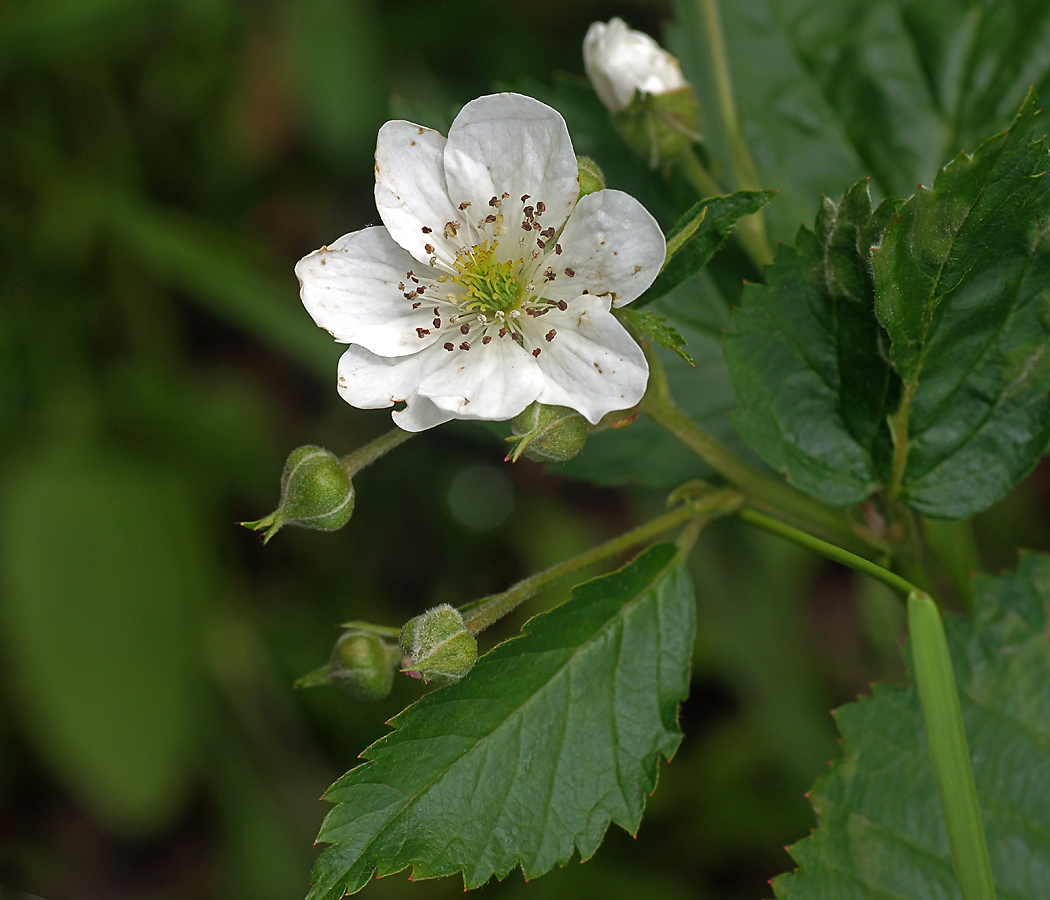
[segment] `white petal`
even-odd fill
[[[547,255],[546,262],[553,265],[557,278],[543,289],[543,297],[568,301],[581,294],[584,289],[593,294],[615,293],[614,307],[623,306],[640,296],[653,282],[659,273],[666,255],[666,244],[663,234],[654,218],[634,197],[616,190],[601,190],[581,198],[559,239],[564,252],[559,256]],[[576,273],[572,278],[565,274],[566,268]]]
[[[440,409],[428,399],[414,394],[409,400],[405,409],[392,412],[392,418],[395,424],[403,430],[413,432],[420,432],[444,423],[454,418],[452,414]]]
[[[499,210],[516,225],[524,207],[542,201],[546,209],[540,219],[541,225],[559,228],[575,205],[579,192],[578,166],[566,124],[557,111],[535,99],[514,93],[504,93],[480,97],[464,106],[451,127],[443,155],[449,195],[454,203],[470,202],[475,221],[495,211],[488,206],[491,198],[509,194]],[[524,204],[520,197],[530,195]]]
[[[352,406],[363,409],[386,408],[399,401],[410,400],[415,394],[420,382],[447,362],[444,357],[452,355],[439,344],[435,344],[415,354],[391,358],[379,356],[360,346],[351,345],[340,359],[338,367],[338,390],[343,399]]]
[[[457,418],[502,421],[512,418],[536,399],[543,385],[543,378],[533,358],[509,338],[496,338],[486,346],[477,341],[469,351],[459,350],[447,354],[446,363],[419,383],[418,393]]]
[[[631,408],[640,401],[645,391],[648,377],[648,366],[641,349],[616,319],[603,305],[601,299],[592,295],[584,295],[571,302],[566,311],[553,310],[539,319],[522,326],[528,329],[528,338],[543,349],[536,361],[545,377],[545,384],[538,398],[541,403],[566,406],[576,409],[594,425],[609,411]],[[554,329],[556,334],[551,341],[534,339],[538,328]]]
[[[427,263],[434,255],[449,265],[455,258],[458,241],[444,237],[448,222],[461,228],[461,213],[450,201],[446,185],[443,157],[446,140],[439,132],[402,120],[387,121],[380,129],[377,140],[375,178],[375,199],[377,208],[393,239],[419,261]]]
[[[338,341],[358,344],[382,356],[401,356],[417,352],[437,340],[437,330],[431,328],[432,308],[423,297],[421,306],[413,311],[412,302],[404,297],[407,290],[419,286],[408,279],[407,272],[414,269],[423,272],[420,264],[394,242],[384,227],[375,227],[345,235],[332,244],[310,254],[296,263],[295,272],[300,281],[302,302],[318,326],[326,330]],[[416,328],[434,333],[420,335]],[[407,282],[406,290],[399,289],[398,284]]]
[[[677,60],[663,49],[648,35],[630,28],[620,18],[614,18],[607,24],[596,22],[590,26],[584,40],[583,53],[586,72],[602,102],[614,112],[626,107],[633,101],[636,90],[646,93],[659,94],[679,89],[686,86]]]

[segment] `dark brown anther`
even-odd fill
[[[417,336],[422,339],[431,333],[428,329],[420,328],[422,327],[416,327]]]
[[[520,202],[524,203],[530,198],[530,194],[523,194],[520,199]]]
[[[406,286],[403,282],[399,282],[398,287],[400,291],[404,292],[406,288]]]
[[[467,208],[471,205],[470,201],[464,201],[457,207],[461,210],[465,210]]]
[[[510,195],[509,194],[508,192],[503,192],[501,196],[501,199],[508,199]]]
[[[556,243],[555,246],[555,251],[558,256],[562,253],[562,248],[560,244],[561,243]]]
[[[523,207],[523,214],[526,220],[532,221],[534,214],[534,207],[530,206]]]
[[[546,245],[544,241],[539,239],[537,239],[536,244],[537,242],[537,246],[541,249],[544,249]]]
[[[415,293],[419,295],[425,293],[426,287],[421,285],[415,289]]]
[[[491,224],[496,222],[497,217],[493,214],[489,214],[484,220],[486,223]]]
[[[423,226],[422,229],[422,233],[427,234],[433,233],[431,228],[427,226]]]
[[[421,307],[421,302],[417,301],[412,304],[412,309],[417,309],[420,305]]]
[[[429,254],[433,254],[435,250],[434,246],[428,243],[425,246],[425,251]]]
[[[532,352],[533,357],[536,358],[541,354],[541,349],[539,348],[535,348]]]
[[[499,197],[494,196],[489,200],[488,205],[491,207],[497,207],[499,203]]]
[[[543,201],[538,201],[536,205],[536,209],[537,215],[542,215],[545,211],[545,205]]]
[[[447,342],[443,344],[444,349],[445,349],[450,352],[454,350],[454,346],[451,342]]]
[[[469,333],[470,328],[469,324],[466,323],[460,326],[460,330],[461,334],[465,335]]]
[[[575,273],[574,269],[570,268],[566,268],[564,271],[567,276],[570,277],[574,277]]]
[[[508,331],[507,327],[501,327],[498,333],[498,337],[502,339],[507,335]]]
[[[459,346],[461,350],[465,350],[469,351],[471,345],[467,342],[462,342]]]
[[[557,306],[561,311],[565,311],[567,308],[567,302],[563,300],[557,300]]]
[[[555,329],[552,329],[545,335],[545,339],[549,342],[553,340],[557,333]]]
[[[482,343],[486,345],[491,342],[492,338],[490,335],[485,335],[482,339]]]
[[[432,323],[434,328],[440,328],[441,324],[441,320],[442,319],[435,317]]]

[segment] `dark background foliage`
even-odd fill
[[[293,692],[292,680],[326,660],[341,620],[365,618],[395,626],[432,603],[464,603],[617,533],[662,504],[662,492],[641,487],[599,488],[523,463],[506,467],[498,439],[480,426],[451,425],[415,439],[359,477],[355,517],[337,535],[285,530],[267,547],[233,523],[271,510],[284,457],[297,444],[318,443],[344,454],[391,427],[385,413],[352,410],[334,392],[336,348],[298,306],[293,262],[326,241],[375,221],[371,157],[377,128],[390,114],[440,123],[472,97],[528,77],[541,95],[557,69],[581,75],[580,45],[588,23],[618,14],[655,35],[671,20],[668,3],[301,0],[10,0],[0,8],[0,722],[0,885],[50,898],[294,898],[304,895],[324,805],[315,799],[419,692],[419,684],[400,677],[389,700],[365,706],[330,688]],[[570,866],[526,887],[519,874],[480,890],[484,896],[636,896],[740,898],[768,895],[767,879],[791,865],[781,847],[813,827],[803,793],[836,751],[830,710],[877,679],[900,679],[901,605],[884,590],[771,538],[726,522],[703,536],[694,563],[700,625],[692,696],[681,711],[686,742],[662,777],[637,841],[615,829],[587,867]],[[977,522],[984,567],[1012,566],[1015,545],[1050,548],[1045,512],[1050,476],[1045,468]],[[363,896],[458,897],[458,879],[407,885],[402,874],[367,887]],[[566,594],[565,586],[536,598],[485,646]],[[591,140],[613,180],[623,150]],[[666,226],[687,206],[665,200],[656,211]]]

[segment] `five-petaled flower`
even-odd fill
[[[388,121],[379,131],[376,154],[376,203],[384,225],[351,233],[303,258],[296,266],[303,303],[319,326],[350,346],[339,363],[338,388],[345,401],[359,408],[385,408],[403,400],[408,405],[392,414],[400,428],[418,432],[452,419],[509,420],[534,401],[574,408],[595,424],[608,412],[633,407],[644,393],[649,371],[642,351],[610,311],[632,301],[650,286],[664,262],[666,245],[658,224],[637,200],[617,190],[601,190],[580,198],[577,163],[566,124],[555,110],[530,97],[506,92],[473,100],[460,111],[446,138],[435,131],[404,121]]]

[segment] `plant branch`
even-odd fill
[[[650,346],[645,352],[650,366],[650,383],[639,409],[688,447],[731,483],[747,494],[746,503],[794,525],[811,531],[838,544],[854,548],[858,553],[887,555],[888,547],[872,535],[867,534],[858,526],[851,525],[843,513],[800,493],[776,478],[767,475],[746,463],[712,437],[679,407],[670,395],[662,365]]]
[[[918,589],[908,581],[880,565],[753,509],[744,508],[737,512],[737,517],[747,523],[777,535],[816,552],[831,560],[841,563],[866,574],[908,595]]]
[[[476,634],[500,619],[538,591],[554,581],[646,542],[666,531],[689,520],[708,519],[736,511],[743,499],[738,491],[727,489],[702,495],[653,520],[558,564],[524,579],[505,591],[475,601],[460,608],[466,627],[471,633]],[[680,552],[685,553],[689,549],[680,545]],[[686,542],[691,547],[696,535]]]

